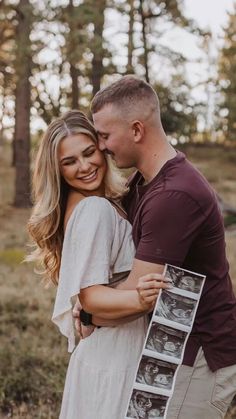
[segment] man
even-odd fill
[[[236,390],[236,302],[228,272],[228,265],[225,254],[224,227],[215,194],[203,176],[188,162],[183,153],[177,152],[169,143],[161,123],[159,102],[156,94],[149,84],[133,76],[126,76],[98,92],[93,99],[91,108],[94,124],[98,134],[100,149],[110,153],[119,168],[135,167],[137,171],[130,181],[130,191],[123,201],[133,228],[133,237],[136,249],[134,267],[139,276],[152,272],[162,274],[164,264],[169,263],[207,276],[193,327],[185,349],[183,364],[179,369],[173,397],[169,406],[167,418],[196,419],[216,419],[223,418]],[[146,284],[141,284],[138,288],[141,298]]]

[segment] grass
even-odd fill
[[[1,338],[0,365],[1,376],[0,385],[0,407],[3,417],[48,418],[58,418],[59,408],[68,358],[66,344],[50,321],[55,292],[54,288],[45,290],[36,275],[33,274],[32,268],[23,264],[17,266],[10,257],[1,266],[0,284],[2,297],[0,307],[0,334]]]
[[[14,184],[14,171],[9,164],[9,150],[0,155],[0,283],[1,291],[0,314],[0,336],[1,340],[0,357],[0,418],[53,419],[58,418],[61,397],[68,359],[66,340],[61,336],[56,328],[50,321],[55,294],[55,288],[44,289],[40,279],[34,272],[32,265],[21,263],[25,255],[27,239],[26,224],[29,214],[29,210],[20,209],[16,210],[12,207]],[[206,176],[224,200],[235,206],[236,192],[234,184],[236,177],[236,150],[225,150],[210,148],[195,148],[189,147],[185,151],[187,155]],[[227,244],[227,252],[231,265],[231,274],[236,290],[236,229],[232,224],[230,229],[226,232]],[[232,407],[227,419],[236,418],[236,407]]]
[[[0,263],[4,263],[10,266],[12,266],[19,265],[22,261],[24,257],[25,253],[21,248],[12,248],[8,249],[4,249],[0,251]]]

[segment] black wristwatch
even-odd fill
[[[80,317],[81,323],[85,326],[93,325],[92,324],[92,314],[86,312],[82,309],[80,312]]]

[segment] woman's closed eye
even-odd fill
[[[94,154],[96,150],[96,148],[92,149],[88,150],[90,151],[86,151],[86,153],[84,153],[84,157],[88,157]]]
[[[62,165],[65,166],[67,166],[75,164],[76,160],[74,159],[72,160],[68,160],[64,161]]]

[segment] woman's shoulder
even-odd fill
[[[94,196],[90,196],[79,200],[78,202],[73,204],[66,214],[65,217],[65,221],[66,229],[71,225],[78,222],[80,220],[83,222],[87,222],[93,225],[100,221],[105,221],[109,219],[114,218],[116,211],[111,204],[107,199],[103,197]]]
[[[75,213],[75,215],[82,212],[86,211],[93,212],[95,216],[96,214],[100,214],[101,211],[112,212],[113,212],[113,208],[109,201],[109,200],[104,197],[93,196],[89,196],[82,199],[77,203],[74,206],[72,213]]]

